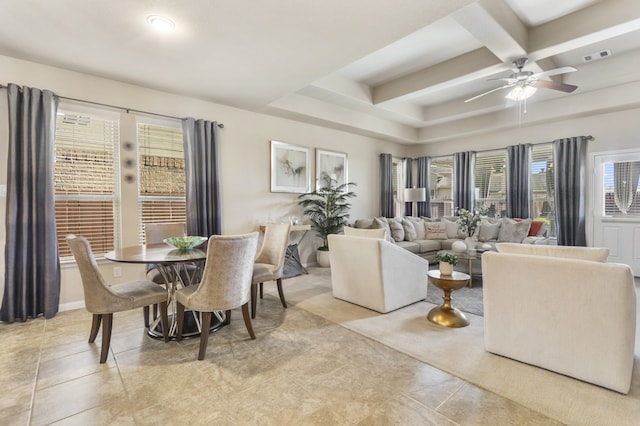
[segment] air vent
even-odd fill
[[[612,52],[608,49],[606,49],[598,52],[583,56],[583,61],[586,63],[596,60],[602,59],[611,56]]]

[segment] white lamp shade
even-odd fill
[[[404,202],[421,202],[426,201],[426,188],[404,188]]]

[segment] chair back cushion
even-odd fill
[[[144,225],[145,229],[145,240],[147,245],[163,243],[163,239],[171,237],[184,236],[186,233],[186,223],[148,223]]]
[[[184,305],[198,311],[208,312],[232,309],[243,305],[249,301],[251,284],[258,241],[258,231],[249,234],[235,235],[215,235],[211,236],[208,243],[207,256],[201,281],[197,289],[187,296]]]
[[[255,259],[255,263],[263,263],[277,266],[277,270],[281,270],[283,267],[289,240],[290,226],[289,224],[269,224],[265,227],[263,243],[260,250]]]
[[[537,245],[531,244],[502,243],[496,243],[496,248],[498,252],[503,253],[520,254],[574,259],[589,260],[599,262],[606,262],[609,254],[609,249],[600,247],[586,247],[564,246]]]

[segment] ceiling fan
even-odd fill
[[[488,91],[468,99],[463,102],[469,102],[491,93],[508,88],[512,89],[505,97],[509,99],[519,101],[524,100],[532,96],[540,87],[570,93],[577,89],[577,86],[542,79],[546,77],[577,71],[576,68],[569,66],[562,67],[538,73],[534,73],[530,71],[522,71],[529,58],[518,58],[511,63],[518,70],[506,78],[494,78],[487,81],[503,81],[507,83],[502,86]]]

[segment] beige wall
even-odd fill
[[[302,216],[296,202],[296,194],[270,193],[270,139],[310,147],[344,152],[348,154],[349,180],[358,184],[351,214],[353,218],[371,216],[379,213],[378,176],[379,154],[385,152],[403,156],[404,146],[371,138],[225,106],[193,97],[180,96],[28,62],[0,56],[3,84],[12,83],[51,90],[62,96],[180,117],[189,116],[222,122],[225,127],[219,131],[223,207],[223,233],[241,233],[256,230],[260,218],[295,215]],[[75,268],[63,267],[61,302],[69,307],[83,299],[80,280]],[[8,139],[6,100],[0,106],[0,184],[6,184],[7,137]],[[123,268],[123,276],[118,279],[113,278],[113,264],[102,265],[107,281],[114,282],[143,276],[142,268]],[[301,254],[304,263],[315,263],[314,238],[307,238]],[[4,250],[5,230],[3,225],[0,231],[0,250]],[[4,198],[0,198],[0,215],[5,215]],[[316,168],[312,149],[312,170]],[[123,229],[124,233],[137,231],[133,229]],[[5,277],[3,264],[0,277]]]

